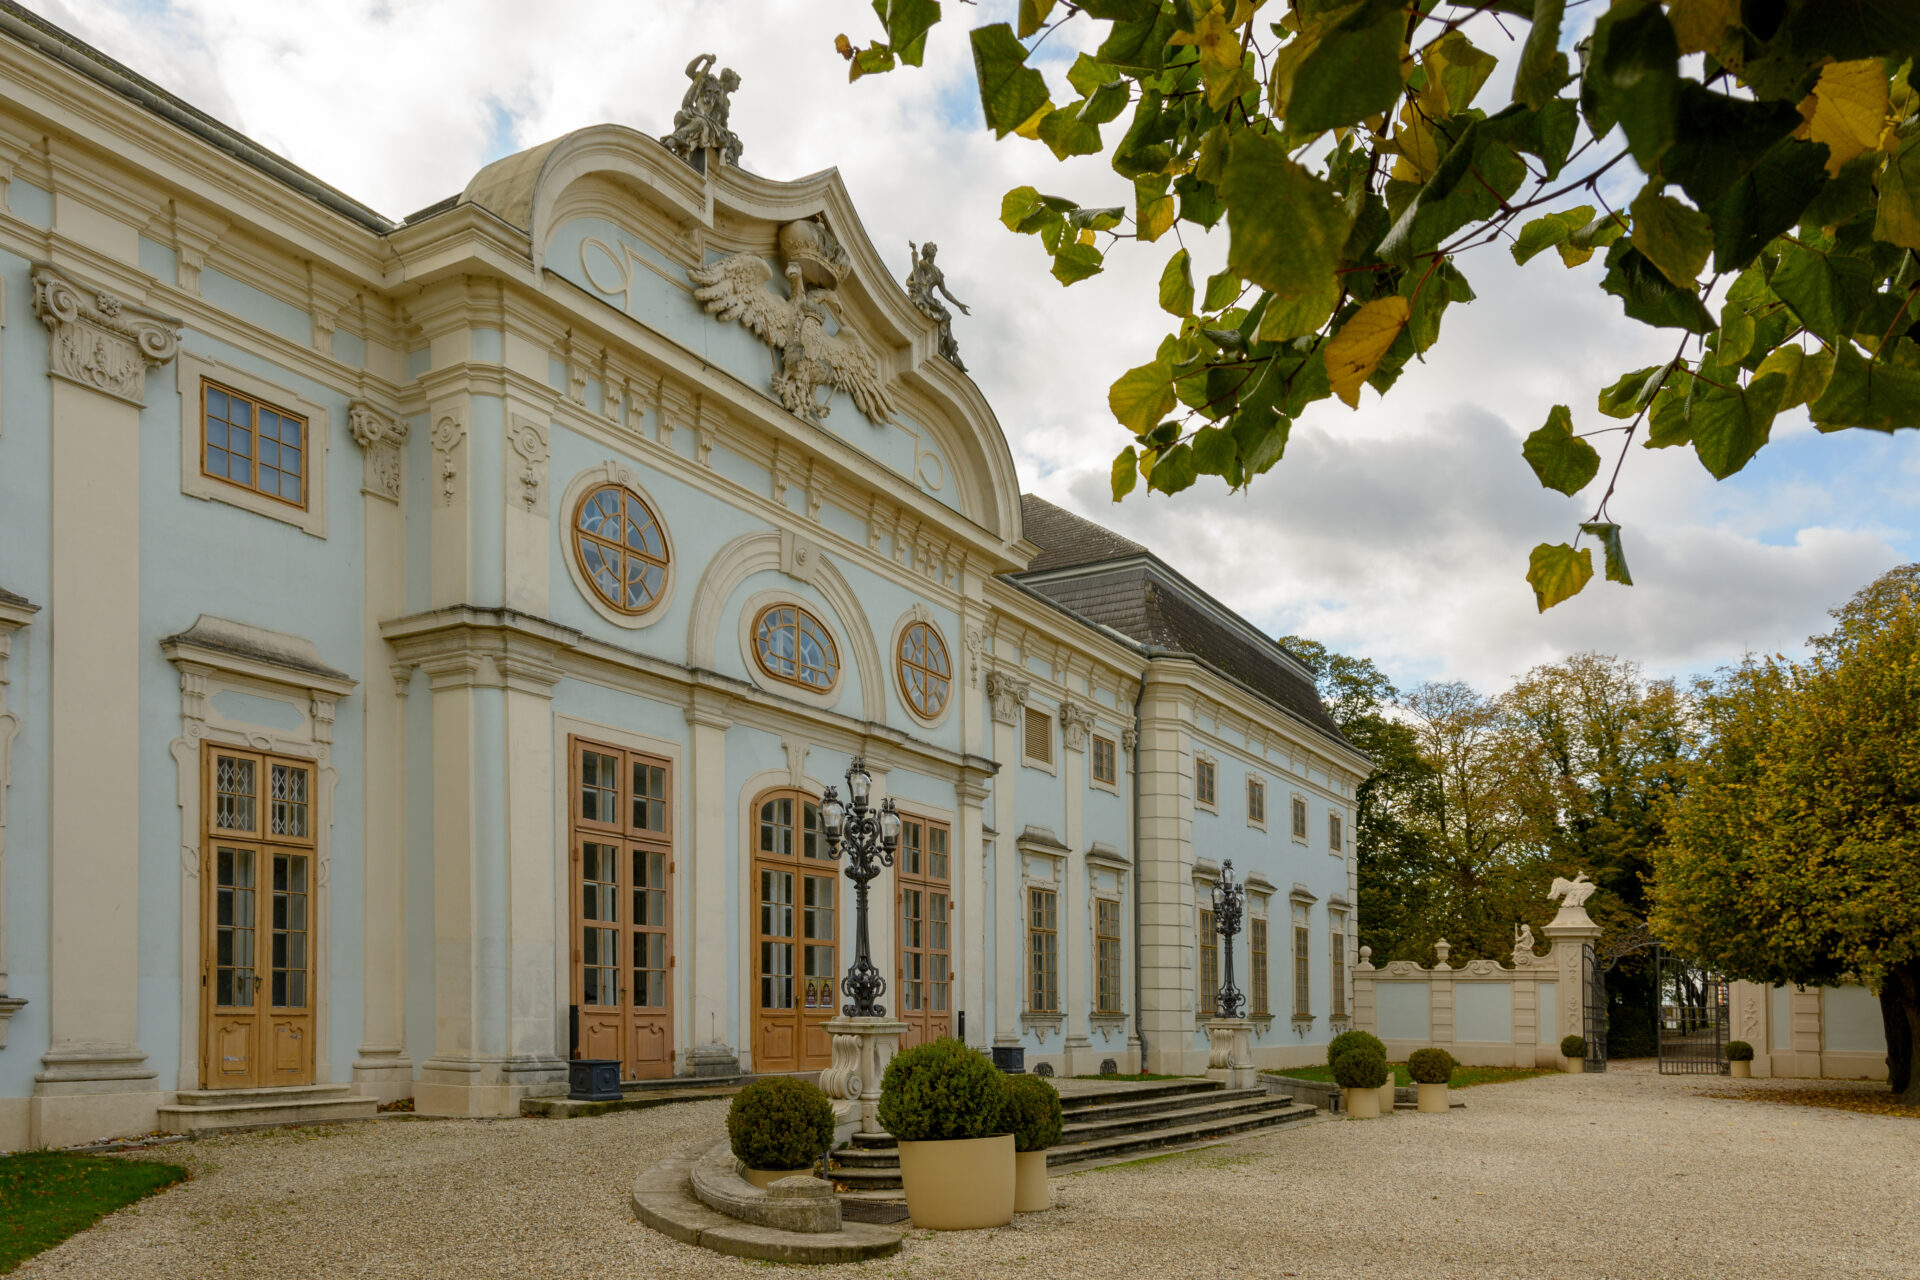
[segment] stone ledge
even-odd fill
[[[728,1216],[753,1225],[806,1234],[830,1234],[841,1228],[840,1206],[829,1184],[802,1170],[764,1190],[746,1181],[728,1143],[719,1143],[699,1158],[689,1173],[692,1193],[699,1202]]]
[[[753,1225],[727,1217],[692,1198],[690,1174],[697,1157],[674,1157],[656,1164],[636,1180],[630,1197],[640,1222],[674,1239],[726,1255],[779,1262],[822,1264],[856,1262],[897,1253],[904,1235],[899,1231],[871,1224],[844,1223],[838,1233],[806,1234]]]

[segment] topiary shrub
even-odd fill
[[[881,1125],[899,1141],[930,1141],[976,1139],[1009,1132],[1008,1117],[1010,1094],[1008,1079],[988,1058],[948,1036],[901,1052],[890,1061],[883,1075],[878,1114]]]
[[[805,1170],[833,1145],[835,1118],[831,1100],[816,1084],[787,1077],[772,1077],[752,1082],[733,1098],[726,1123],[734,1156],[749,1168],[765,1170]]]
[[[1358,1030],[1348,1030],[1335,1035],[1329,1042],[1327,1050],[1327,1060],[1329,1067],[1349,1049],[1356,1046],[1368,1047],[1385,1059],[1386,1050],[1382,1041],[1372,1034]]]
[[[1389,1071],[1384,1055],[1368,1045],[1352,1045],[1331,1064],[1335,1081],[1344,1089],[1375,1089],[1385,1084],[1389,1077]]]
[[[1416,1084],[1448,1084],[1456,1064],[1450,1053],[1442,1049],[1430,1047],[1415,1052],[1409,1056],[1407,1064],[1409,1075]]]
[[[1063,1129],[1063,1111],[1058,1090],[1044,1078],[1034,1075],[1021,1074],[1006,1078],[1010,1096],[1009,1123],[1015,1139],[1016,1152],[1030,1152],[1043,1150],[1059,1143]]]
[[[1583,1037],[1576,1035],[1567,1035],[1560,1043],[1560,1049],[1562,1056],[1571,1059],[1583,1059],[1586,1053],[1586,1043]]]
[[[1754,1049],[1750,1043],[1739,1040],[1731,1040],[1726,1047],[1726,1055],[1728,1060],[1732,1062],[1751,1062],[1754,1058]]]

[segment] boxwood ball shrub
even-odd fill
[[[1386,1050],[1382,1041],[1372,1034],[1358,1030],[1348,1030],[1335,1035],[1329,1042],[1327,1052],[1327,1060],[1329,1067],[1349,1049],[1355,1046],[1365,1046],[1371,1049],[1385,1059]]]
[[[893,1057],[884,1072],[878,1112],[881,1125],[899,1141],[928,1141],[973,1139],[1008,1133],[1009,1080],[987,1057],[949,1036],[913,1047]]]
[[[1355,1045],[1350,1047],[1332,1063],[1332,1071],[1336,1082],[1344,1089],[1375,1089],[1386,1083],[1389,1073],[1384,1054],[1366,1045]]]
[[[1063,1129],[1063,1111],[1058,1090],[1046,1079],[1030,1074],[1007,1076],[1010,1099],[1010,1122],[1017,1152],[1030,1152],[1043,1150],[1059,1143]]]
[[[1560,1043],[1560,1049],[1562,1056],[1570,1059],[1575,1058],[1584,1058],[1586,1051],[1586,1043],[1583,1037],[1576,1035],[1567,1035]]]
[[[1407,1064],[1409,1074],[1414,1082],[1422,1084],[1448,1084],[1456,1064],[1450,1053],[1442,1049],[1430,1047],[1416,1051],[1409,1056]]]
[[[1750,1043],[1739,1040],[1733,1040],[1728,1042],[1726,1049],[1726,1055],[1729,1061],[1752,1061],[1754,1057],[1754,1049]]]
[[[753,1082],[733,1098],[726,1121],[733,1154],[749,1168],[765,1170],[806,1170],[834,1143],[835,1118],[831,1100],[815,1083],[775,1076]]]

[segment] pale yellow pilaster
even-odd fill
[[[1155,680],[1150,673],[1142,705],[1137,754],[1140,842],[1136,859],[1140,914],[1141,989],[1137,996],[1139,1025],[1146,1038],[1146,1070],[1181,1074],[1204,1066],[1208,1051],[1194,1049],[1193,933],[1196,923],[1192,870],[1192,778],[1185,708],[1176,685]]]
[[[1086,1061],[1093,1050],[1088,1032],[1088,1013],[1092,1003],[1090,942],[1092,902],[1085,853],[1083,809],[1084,804],[1087,736],[1093,723],[1090,711],[1070,701],[1059,708],[1064,748],[1060,780],[1065,789],[1065,829],[1063,835],[1068,851],[1065,861],[1062,906],[1062,952],[1059,973],[1063,1000],[1065,1073],[1070,1075],[1097,1068],[1097,1062]]]
[[[1007,767],[994,788],[993,907],[995,920],[993,1045],[1006,1048],[1020,1044],[1018,1016],[1024,1007],[1024,933],[1021,894],[1021,853],[1017,847],[1016,812],[1017,767]],[[997,670],[986,673],[987,692],[992,708],[993,732],[992,757],[1003,762],[1018,762],[1021,748],[1016,727],[1030,688],[1028,680]]]
[[[689,786],[691,822],[681,880],[688,885],[685,935],[677,951],[692,963],[684,982],[691,1018],[684,1037],[676,1033],[677,1069],[686,1074],[698,1065],[703,1072],[718,1073],[729,1060],[739,1060],[738,1046],[729,1043],[728,1018],[733,994],[727,982],[727,885],[741,863],[740,855],[727,847],[726,822],[729,790],[726,757],[726,732],[732,723],[729,698],[705,689],[695,689],[685,712],[691,738]],[[750,1007],[743,974],[740,1007]]]

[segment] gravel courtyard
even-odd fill
[[[1642,1070],[1581,1077],[1555,1076],[1461,1092],[1468,1108],[1445,1116],[1403,1114],[1373,1122],[1314,1121],[1224,1146],[1054,1180],[1056,1209],[989,1233],[913,1233],[898,1257],[813,1274],[922,1277],[1224,1276],[1321,1278],[1586,1277],[1920,1277],[1920,1121],[1701,1096],[1738,1087],[1730,1081],[1661,1077]],[[405,1121],[215,1138],[155,1153],[190,1166],[194,1179],[28,1262],[15,1276],[110,1280],[257,1277],[521,1278],[751,1276],[768,1268],[673,1243],[636,1223],[626,1197],[635,1173],[661,1156],[704,1149],[723,1133],[724,1104],[714,1101],[581,1121]]]

